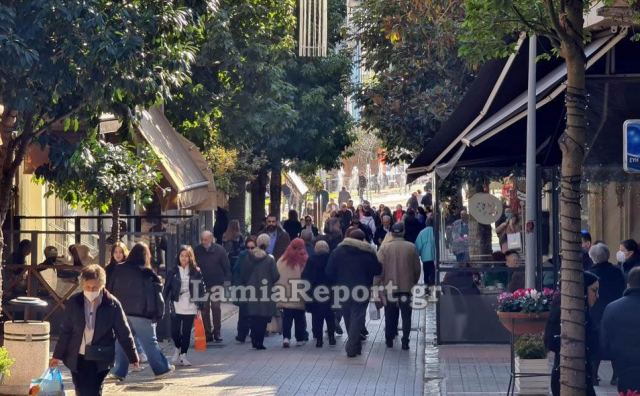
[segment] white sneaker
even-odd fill
[[[183,366],[191,366],[192,364],[187,360],[186,355],[187,354],[181,354],[179,359],[179,363]]]
[[[284,338],[283,341],[283,348],[289,348],[290,344],[290,340],[288,338]]]
[[[141,352],[139,355],[140,363],[146,363],[148,362],[148,358],[146,354],[147,353]]]
[[[173,355],[171,356],[170,361],[173,364],[177,364],[179,361],[179,357],[180,359],[181,352],[179,348],[175,348],[174,351]]]
[[[297,341],[296,344],[297,347],[300,347],[305,345],[306,343],[306,341]]]
[[[130,371],[133,372],[140,372],[144,370],[146,368],[142,365],[140,363],[137,368],[133,365],[130,365]]]

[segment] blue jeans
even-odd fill
[[[160,375],[169,371],[169,364],[166,358],[161,351],[156,336],[156,325],[149,319],[129,316],[128,321],[132,331],[144,349],[150,366],[155,375]],[[116,343],[115,356],[115,365],[111,372],[115,375],[121,378],[125,378],[128,373],[129,364],[129,360],[119,343]]]

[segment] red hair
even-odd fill
[[[298,267],[304,267],[308,259],[308,254],[306,249],[305,242],[300,238],[295,238],[289,245],[284,253],[281,258],[286,264],[288,266],[293,268]]]

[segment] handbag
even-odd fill
[[[115,357],[115,346],[89,345],[85,345],[85,351],[84,358],[86,361],[107,362],[112,362]]]
[[[368,308],[370,320],[380,320],[381,318],[380,310],[377,307],[375,302],[370,302]]]
[[[64,387],[61,372],[56,368],[47,368],[39,378],[31,380],[29,391],[29,396],[65,396]]]
[[[518,233],[511,233],[507,234],[507,248],[510,250],[521,250],[522,248],[522,244],[521,233],[517,232]]]

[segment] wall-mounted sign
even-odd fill
[[[477,193],[470,198],[468,203],[469,209],[469,213],[481,224],[491,224],[497,221],[501,216],[503,212],[503,205],[500,199],[488,193]]]
[[[624,171],[632,173],[640,173],[640,120],[636,119],[637,120],[627,120],[623,125],[623,165]]]

